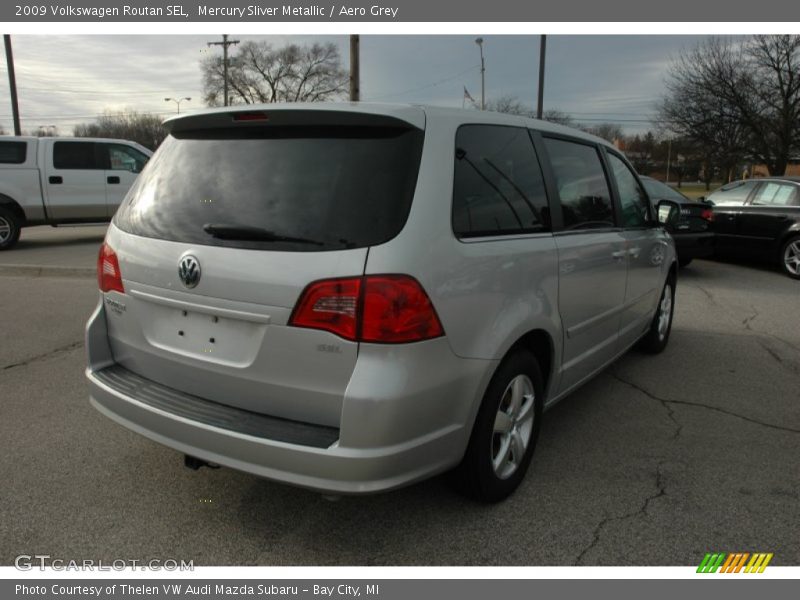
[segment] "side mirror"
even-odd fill
[[[657,215],[657,219],[659,223],[665,226],[671,230],[677,221],[680,215],[680,207],[678,203],[670,200],[660,200],[656,207]]]

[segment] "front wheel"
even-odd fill
[[[783,244],[780,255],[782,268],[785,274],[795,279],[800,279],[800,235],[791,237]]]
[[[0,206],[0,251],[12,248],[18,241],[20,234],[20,221],[16,214],[7,208]]]
[[[639,348],[643,351],[648,353],[655,354],[662,352],[667,345],[670,333],[674,311],[674,282],[673,278],[669,278],[665,284],[658,305],[657,309],[648,331],[639,343]]]
[[[528,351],[520,350],[511,355],[500,365],[484,395],[464,458],[456,471],[457,480],[465,494],[484,502],[497,502],[507,497],[519,486],[530,464],[539,433],[543,408],[543,379],[535,356]]]

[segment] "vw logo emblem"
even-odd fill
[[[201,271],[199,262],[197,258],[191,255],[188,255],[181,258],[178,267],[178,274],[180,279],[186,288],[193,288],[198,285],[201,275]]]

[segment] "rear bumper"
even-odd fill
[[[467,444],[478,402],[497,363],[455,358],[444,339],[414,345],[405,357],[401,346],[383,347],[365,345],[345,396],[340,429],[269,417],[214,403],[154,383],[115,364],[103,335],[106,319],[101,305],[86,327],[89,364],[86,372],[91,402],[100,412],[125,427],[159,443],[189,455],[266,478],[327,493],[344,494],[372,493],[400,487],[450,469],[460,461]],[[404,377],[419,362],[417,377]],[[436,355],[435,369],[431,369],[430,360]]]
[[[672,236],[675,242],[677,256],[681,259],[708,258],[714,254],[715,240],[715,236],[713,232],[700,232],[698,233],[678,233]]]

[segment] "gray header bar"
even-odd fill
[[[558,598],[609,599],[688,600],[724,597],[730,600],[743,600],[755,597],[788,598],[796,596],[796,580],[756,579],[749,575],[723,576],[717,575],[698,575],[696,579],[670,580],[366,580],[278,580],[261,579],[233,580],[162,579],[114,580],[108,579],[86,580],[71,579],[9,580],[0,581],[0,597],[7,599],[36,599],[71,600],[93,598],[108,600],[130,600],[142,598],[161,598],[171,600],[213,600],[233,597],[266,600],[435,600],[454,598],[461,600],[481,600],[497,598]]]
[[[783,0],[760,0],[755,6],[751,0],[671,0],[667,2],[643,2],[639,0],[570,0],[525,2],[517,0],[348,0],[344,2],[331,0],[265,0],[169,0],[40,0],[17,0],[0,5],[0,18],[5,22],[256,22],[605,22],[774,22],[800,22],[800,3]]]

